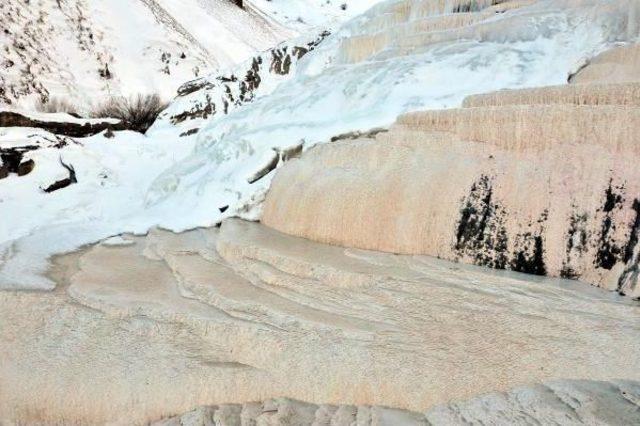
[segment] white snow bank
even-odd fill
[[[309,31],[309,27],[322,28],[332,28],[349,19],[362,13],[383,0],[288,0],[284,1],[260,0],[244,0],[245,8],[267,16],[271,19],[289,28],[293,28],[301,33]]]
[[[117,133],[116,139],[105,139],[101,134],[58,150],[43,149],[29,153],[36,162],[36,168],[30,175],[0,180],[0,208],[9,214],[0,226],[0,288],[51,288],[53,283],[42,276],[49,255],[73,250],[81,245],[125,232],[141,233],[156,224],[176,231],[215,224],[225,217],[237,215],[254,220],[259,217],[262,200],[273,172],[251,184],[250,179],[284,150],[303,143],[305,147],[328,141],[335,134],[392,124],[398,114],[413,110],[458,106],[466,95],[502,89],[566,83],[567,74],[585,59],[613,44],[638,37],[629,20],[634,0],[607,2],[592,0],[546,0],[524,8],[493,15],[475,29],[428,35],[409,46],[402,44],[406,37],[383,37],[384,43],[371,51],[369,43],[350,45],[348,51],[359,55],[345,57],[343,44],[356,32],[360,37],[425,18],[409,8],[401,16],[385,13],[385,6],[396,11],[398,3],[416,7],[424,2],[392,1],[385,3],[353,21],[302,60],[295,75],[282,81],[272,92],[224,116],[216,116],[198,135],[181,138],[168,121],[148,138],[132,133]],[[78,184],[44,195],[37,186],[57,170],[60,155],[78,171]]]

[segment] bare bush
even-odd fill
[[[139,95],[128,98],[124,97],[115,97],[110,99],[92,111],[91,116],[95,118],[113,118],[121,120],[127,129],[143,133],[147,131],[155,121],[159,115],[169,104],[163,101],[157,93],[152,95]]]
[[[60,98],[51,98],[46,102],[41,102],[36,104],[35,107],[36,111],[46,113],[66,113],[75,117],[81,117],[79,109],[76,105],[72,103],[67,100]]]

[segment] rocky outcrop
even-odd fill
[[[123,236],[57,259],[49,275],[59,286],[52,292],[0,291],[0,388],[11,390],[0,394],[0,422],[5,423],[113,423],[140,424],[173,416],[200,406],[217,406],[199,412],[220,419],[237,419],[237,415],[274,424],[305,424],[311,418],[379,419],[424,420],[422,413],[448,425],[457,412],[483,420],[529,412],[541,421],[565,415],[576,423],[636,416],[637,410],[619,411],[621,404],[634,408],[635,385],[614,382],[610,384],[552,386],[550,379],[607,380],[618,378],[640,381],[640,348],[636,342],[640,318],[637,303],[599,289],[566,280],[534,279],[526,275],[455,264],[425,256],[405,256],[328,246],[279,233],[259,224],[230,220],[219,229],[201,229],[181,234],[153,230],[147,237]],[[490,392],[497,392],[478,401],[494,401],[495,409],[481,409],[477,403],[453,403]],[[243,403],[290,396],[308,404],[279,400],[257,404]],[[509,391],[523,384],[531,385],[528,391]],[[572,408],[558,404],[567,397]]]
[[[78,119],[74,117],[63,114],[40,114],[24,113],[13,111],[0,111],[0,128],[20,127],[41,129],[54,134],[72,137],[88,137],[102,132],[108,129],[112,130],[125,130],[125,125],[118,120],[106,118],[104,119]]]
[[[254,57],[246,62],[235,67],[232,71],[187,82],[178,89],[178,97],[160,117],[155,127],[160,128],[164,126],[178,127],[185,137],[196,133],[196,129],[206,121],[218,115],[226,115],[237,108],[254,101],[257,96],[267,94],[282,80],[291,77],[299,60],[312,51],[328,36],[329,32],[325,31],[316,36],[284,43]]]
[[[40,166],[39,158],[37,163],[34,153],[39,150],[59,150],[71,144],[78,144],[78,142],[70,138],[64,136],[56,135],[37,129],[21,129],[17,128],[5,129],[0,128],[0,179],[8,178],[12,173],[20,177],[27,176],[33,172],[37,165]],[[49,188],[57,188],[57,185],[46,186]],[[61,157],[58,160],[62,166]],[[73,178],[75,181],[75,171]]]
[[[339,142],[315,148],[278,171],[267,197],[262,218],[265,224],[284,232],[332,244],[398,253],[424,254],[501,269],[579,279],[636,298],[640,297],[638,270],[640,197],[637,136],[640,131],[640,113],[637,83],[593,86],[567,86],[506,92],[470,97],[462,109],[418,112],[401,116],[389,132],[372,139]]]

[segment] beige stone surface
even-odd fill
[[[330,246],[288,236],[258,224],[233,220],[224,222],[221,229],[198,230],[180,235],[155,231],[129,245],[100,245],[57,259],[52,276],[60,284],[54,293],[0,291],[0,423],[83,424],[93,423],[140,424],[177,415],[197,407],[289,397],[317,404],[385,406],[422,413],[436,406],[490,392],[504,392],[521,385],[533,385],[553,379],[640,380],[640,313],[637,302],[571,281],[540,278],[456,264],[424,256],[403,256]],[[216,415],[233,419],[239,408],[229,407]],[[257,415],[258,405],[249,404],[245,417]]]
[[[517,105],[553,105],[557,104],[590,105],[617,105],[640,106],[640,81],[630,83],[620,83],[577,85],[564,85],[515,90],[507,90],[470,96],[463,101],[463,108]]]
[[[640,81],[640,44],[629,44],[608,50],[595,57],[588,61],[584,68],[571,78],[571,83],[579,84],[600,83],[613,83],[636,82]],[[640,25],[640,5],[636,3],[634,13],[629,15],[630,24],[633,23],[636,32]]]

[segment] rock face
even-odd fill
[[[635,83],[590,86],[582,85],[509,91],[467,98],[462,109],[418,112],[401,116],[391,130],[372,139],[344,141],[314,148],[278,171],[266,200],[262,220],[266,225],[287,233],[332,244],[399,253],[431,255],[501,269],[579,279],[636,298],[640,297],[638,266],[640,254],[640,173],[636,163],[640,155],[636,137],[640,132],[640,85]]]
[[[312,418],[359,419],[368,424],[403,424],[392,419],[419,420],[442,419],[435,423],[452,424],[451,419],[517,419],[527,413],[543,420],[556,419],[588,423],[619,419],[635,424],[637,413],[637,384],[623,382],[553,385],[549,380],[640,380],[639,311],[636,302],[578,283],[455,264],[423,256],[403,256],[323,245],[279,233],[258,224],[235,220],[223,222],[221,229],[202,229],[183,234],[154,231],[147,236],[118,238],[57,259],[50,275],[59,285],[53,292],[0,291],[0,423],[102,423],[139,424],[163,419],[203,406],[219,406],[195,412],[194,417],[262,419],[258,424],[304,424]],[[289,396],[312,404],[276,401],[259,404],[231,405]],[[490,392],[498,392],[471,403],[454,403]],[[487,413],[485,400],[497,407]],[[530,388],[510,392],[525,383]]]
[[[0,110],[0,128],[22,127],[42,129],[48,132],[58,135],[74,137],[88,137],[104,131],[108,129],[115,130],[124,130],[126,126],[118,120],[108,119],[77,119],[71,116],[66,117],[61,119],[62,114],[36,114],[24,113],[13,111],[4,111]],[[49,119],[52,115],[55,119]]]
[[[198,132],[199,128],[218,116],[227,114],[242,106],[252,102],[259,96],[269,94],[280,82],[292,78],[297,66],[298,61],[316,48],[330,34],[327,30],[317,35],[286,42],[259,54],[243,63],[236,66],[230,71],[189,81],[178,88],[178,96],[160,116],[151,131],[165,127],[176,128],[182,132],[181,136],[189,136]]]

